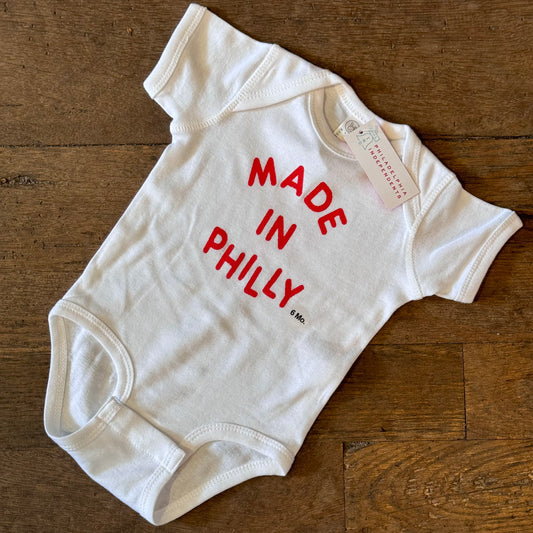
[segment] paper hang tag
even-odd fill
[[[345,141],[358,160],[386,207],[391,210],[417,195],[420,191],[384,133],[375,119],[355,129],[343,127],[351,120],[349,119],[339,126],[337,131],[342,133]]]

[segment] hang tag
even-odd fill
[[[344,139],[358,160],[386,207],[391,210],[420,193],[417,186],[376,120],[373,119],[367,123],[351,131],[341,127],[348,121],[342,123],[339,131],[342,131]]]

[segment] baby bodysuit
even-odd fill
[[[262,43],[243,34],[201,6],[192,3],[180,21],[154,69],[145,82],[145,89],[171,117],[172,140],[121,218],[73,286],[50,312],[51,364],[45,409],[45,431],[95,480],[155,525],[177,518],[219,492],[258,475],[286,475],[312,423],[365,346],[398,307],[431,294],[470,303],[495,255],[522,223],[514,212],[481,201],[464,190],[457,179],[420,141],[409,126],[387,123],[365,107],[345,80],[273,44]],[[360,163],[337,129],[347,124],[364,134],[359,143],[376,151],[379,132],[385,135],[419,192],[397,207],[389,210],[375,191]],[[405,194],[393,175],[388,184],[398,198]],[[376,162],[387,177],[388,160]],[[363,130],[373,119],[380,129]]]

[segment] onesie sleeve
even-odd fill
[[[437,157],[418,141],[418,181],[421,192],[419,207],[411,232],[410,260],[412,267],[413,281],[418,298],[425,296],[434,295],[465,303],[472,302],[488,269],[505,242],[522,226],[522,222],[513,211],[490,204],[465,191],[456,176],[440,162]]]
[[[272,45],[254,40],[237,30],[202,6],[191,4],[175,29],[158,62],[144,83],[144,87],[151,97],[174,119],[183,126],[194,126],[213,119],[232,103],[236,103],[240,92],[253,76],[267,56]]]

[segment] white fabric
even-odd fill
[[[254,476],[286,474],[313,421],[364,347],[399,306],[432,293],[463,302],[471,302],[489,265],[505,241],[522,225],[514,212],[488,204],[465,192],[454,175],[431,154],[408,126],[387,123],[369,111],[342,79],[276,46],[252,40],[200,6],[190,5],[144,87],[171,117],[173,138],[143,186],[79,279],[50,313],[52,358],[44,421],[48,434],[77,460],[87,473],[154,524],[165,524],[225,489]],[[392,212],[385,209],[348,147],[332,133],[348,117],[361,124],[376,117],[422,192]]]

